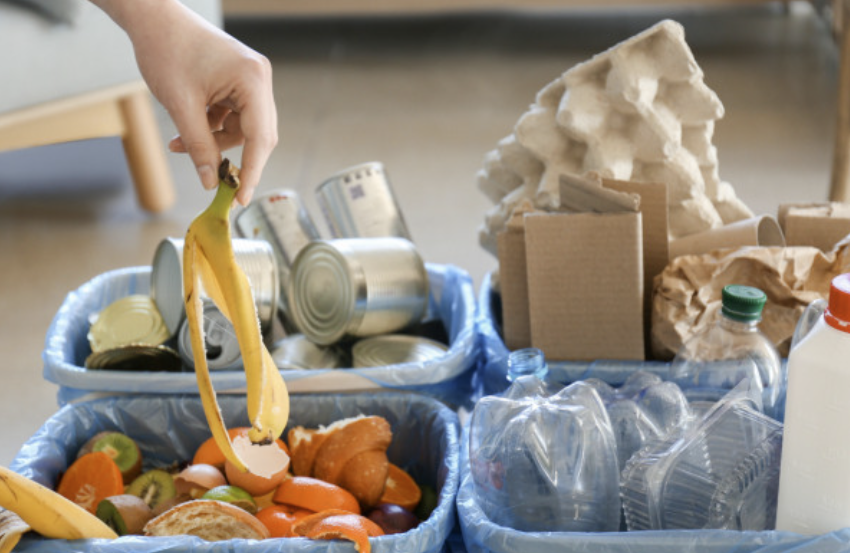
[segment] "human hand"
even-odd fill
[[[152,93],[167,110],[180,134],[169,142],[170,151],[189,153],[205,189],[213,189],[218,185],[217,170],[223,150],[244,144],[240,166],[242,185],[236,198],[243,206],[248,204],[259,181],[264,167],[277,142],[277,117],[273,94],[271,65],[266,58],[208,22],[175,0],[160,2],[112,0],[95,0],[130,36],[140,70]]]

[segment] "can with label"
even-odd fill
[[[265,334],[269,332],[277,312],[278,300],[280,291],[278,266],[272,247],[267,241],[237,238],[232,241],[236,261],[244,272],[250,284],[262,332]],[[183,290],[183,239],[175,238],[166,238],[159,243],[154,255],[151,276],[151,295],[159,310],[171,335],[176,336],[185,317]],[[209,299],[201,284],[201,297]]]
[[[439,342],[427,338],[409,335],[393,334],[387,334],[363,339],[356,342],[352,348],[353,368],[375,367],[409,363],[423,363],[435,360],[446,353],[447,346]]]
[[[210,370],[238,370],[242,368],[243,364],[238,342],[233,325],[213,302],[205,300],[203,310],[203,324],[207,363]],[[191,343],[191,336],[187,318],[182,322],[178,337],[178,350],[183,361],[188,367],[194,368],[194,358]]]
[[[429,284],[425,265],[414,244],[404,238],[345,238],[341,239],[314,241],[302,250],[294,264],[288,294],[293,320],[298,328],[310,341],[322,345],[331,345],[347,338],[354,338],[394,332],[420,321],[427,311]]]
[[[302,334],[293,334],[276,341],[270,352],[273,360],[278,369],[285,370],[330,369],[341,368],[341,358],[337,349],[333,347],[320,346],[310,341]]]
[[[333,238],[397,237],[412,240],[397,201],[383,166],[380,162],[368,162],[344,170],[335,174],[323,182],[316,190],[317,200]]]

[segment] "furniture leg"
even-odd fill
[[[850,202],[850,0],[839,0],[834,3],[837,28],[837,39],[839,50],[839,61],[836,126],[830,191],[829,200],[839,202]]]

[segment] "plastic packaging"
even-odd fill
[[[544,381],[548,375],[548,366],[543,351],[537,348],[526,348],[514,351],[509,354],[507,364],[508,367],[507,378],[509,382],[513,382],[523,376],[534,376]]]
[[[479,503],[492,521],[523,531],[614,531],[619,528],[620,506],[617,487],[619,470],[616,454],[616,442],[604,407],[595,388],[584,383],[576,383],[553,394],[549,384],[533,376],[522,376],[515,381],[502,397],[489,395],[478,402],[471,417],[470,446],[471,473]]]
[[[785,419],[785,437],[782,460],[777,528],[807,534],[816,534],[850,526],[850,430],[847,423],[850,418],[850,273],[834,277],[831,284],[828,306],[812,328],[790,353],[788,363],[788,384]]]
[[[760,289],[739,285],[728,285],[723,288],[721,315],[716,323],[684,343],[671,365],[671,379],[680,386],[690,400],[717,401],[746,378],[762,395],[762,402],[765,413],[775,418],[782,381],[781,359],[772,342],[759,331],[758,324],[767,297]]]
[[[472,378],[478,363],[478,342],[475,326],[475,296],[471,278],[465,270],[449,265],[427,264],[430,291],[428,319],[439,319],[448,334],[449,350],[443,355],[427,362],[357,369],[282,370],[282,374],[291,392],[339,391],[387,388],[408,390],[436,397],[455,407],[464,406],[471,408],[473,392]],[[89,326],[88,317],[116,299],[132,294],[148,294],[150,290],[151,267],[131,267],[100,274],[67,295],[48,331],[43,355],[45,379],[59,385],[59,405],[83,398],[93,393],[197,393],[197,382],[193,372],[168,373],[149,371],[88,371],[82,364],[90,350],[86,336]],[[210,375],[218,393],[243,391],[246,384],[243,370],[219,370]]]
[[[437,492],[437,504],[430,517],[415,529],[401,534],[370,539],[374,553],[440,553],[455,523],[455,500],[459,479],[459,429],[457,415],[437,400],[418,395],[389,392],[384,394],[314,395],[292,397],[290,425],[299,424],[312,428],[361,413],[384,416],[392,426],[393,440],[387,453],[392,462],[404,468],[421,484],[430,486]],[[191,459],[195,449],[211,434],[198,396],[139,395],[107,398],[66,405],[50,418],[24,445],[12,463],[11,469],[50,487],[74,459],[78,448],[92,435],[101,430],[116,429],[138,438],[146,468],[167,465],[176,460]],[[294,538],[208,542],[192,536],[156,537],[125,536],[114,540],[92,539],[70,541],[44,538],[27,533],[15,549],[16,553],[150,553],[155,552],[186,553],[338,553],[355,551],[350,542],[338,540],[322,541]],[[227,425],[246,425],[245,395],[220,395],[219,401]]]
[[[774,523],[782,429],[781,423],[760,413],[760,397],[746,382],[742,382],[714,405],[702,419],[661,441],[651,444],[634,455],[627,463],[622,473],[621,492],[628,530],[699,529],[763,530],[772,528]]]

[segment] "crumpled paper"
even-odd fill
[[[655,280],[652,316],[651,346],[653,355],[658,360],[672,359],[683,343],[716,321],[720,314],[722,288],[729,284],[741,284],[757,287],[766,293],[768,300],[764,308],[759,328],[775,345],[783,357],[787,357],[796,324],[808,304],[818,299],[827,300],[832,279],[839,274],[850,272],[850,235],[827,254],[814,247],[747,247],[735,249],[716,250],[708,254],[682,256],[673,260]]]

